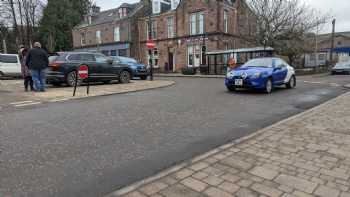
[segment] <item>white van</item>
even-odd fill
[[[17,54],[0,54],[0,77],[5,77],[3,76],[10,77],[18,77],[22,76],[21,71],[21,65],[19,57]]]

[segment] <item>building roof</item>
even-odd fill
[[[322,34],[318,35],[319,42],[323,42],[331,39],[332,33],[328,33],[326,34]],[[341,36],[346,37],[350,39],[350,31],[346,32],[335,32],[335,37],[337,37]]]
[[[119,20],[124,18],[119,18],[119,12],[118,12],[120,8],[127,8],[129,9],[128,13],[128,17],[132,16],[140,6],[141,8],[142,4],[140,3],[129,4],[127,3],[123,3],[122,5],[117,8],[106,10],[98,13],[94,13],[92,16],[91,24],[89,25],[87,21],[82,21],[78,26],[77,24],[76,28],[85,27],[111,22]]]

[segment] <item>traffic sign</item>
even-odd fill
[[[150,49],[154,49],[155,48],[155,44],[153,40],[148,40],[146,44],[147,48]]]
[[[77,87],[78,86],[78,82],[80,79],[85,80],[87,80],[87,94],[89,95],[90,84],[89,73],[89,67],[86,65],[83,65],[79,66],[76,72],[75,78],[75,82],[74,87],[73,96],[75,96]]]
[[[80,79],[87,79],[89,76],[89,69],[87,65],[81,65],[78,70],[78,75]]]

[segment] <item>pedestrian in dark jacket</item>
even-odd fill
[[[23,49],[22,52],[21,68],[22,74],[24,81],[25,92],[26,91],[28,91],[28,87],[30,84],[30,90],[33,91],[34,91],[33,82],[28,66],[26,64],[26,60],[28,53],[28,49]]]
[[[46,67],[47,69],[49,63],[48,56],[47,52],[45,50],[41,49],[41,45],[38,41],[34,43],[34,48],[30,50],[27,56],[26,61],[26,65],[29,67],[32,78],[34,82],[34,85],[35,91],[39,91],[43,92],[45,91],[46,79]]]

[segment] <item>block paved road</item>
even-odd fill
[[[272,95],[268,95],[247,91],[229,94],[224,87],[222,79],[170,78],[178,83],[174,86],[155,90],[111,96],[97,97],[88,99],[46,104],[19,109],[10,109],[0,112],[0,195],[19,196],[36,196],[95,197],[107,194],[119,188],[149,176],[161,170],[232,140],[249,134],[278,121],[322,103],[348,90],[341,86],[350,82],[350,76],[308,76],[299,78],[298,88],[292,90],[278,89]]]

